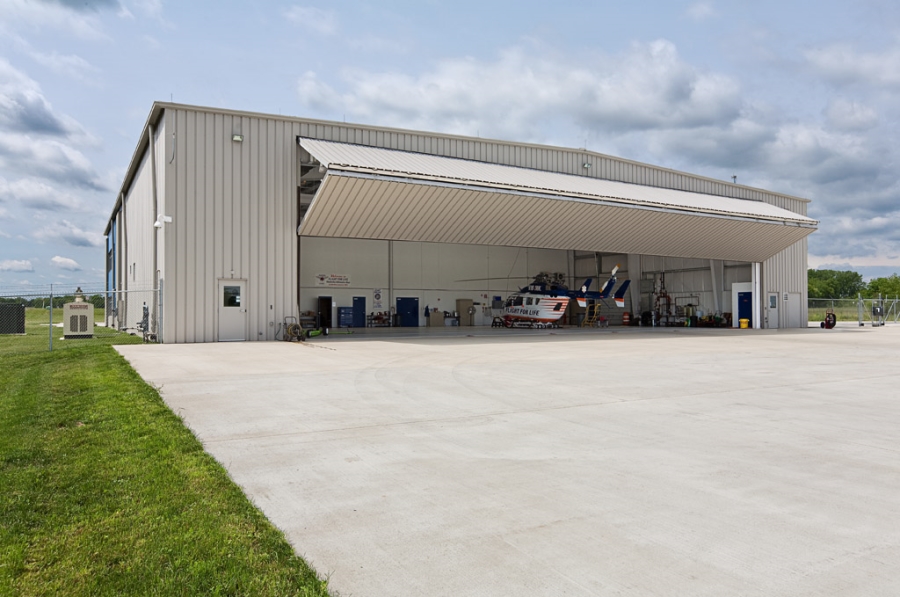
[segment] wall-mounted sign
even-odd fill
[[[379,310],[383,309],[382,293],[382,289],[373,289],[373,310]]]
[[[349,276],[338,274],[316,274],[316,286],[329,287],[349,287],[350,283]]]

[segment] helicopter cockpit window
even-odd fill
[[[527,297],[526,300],[526,305],[532,305],[533,301],[531,297]]]
[[[513,305],[516,306],[522,306],[523,304],[523,298],[520,296],[518,296],[513,299]]]

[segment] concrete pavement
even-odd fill
[[[665,329],[562,331],[476,330],[473,336],[337,336],[301,344],[257,343],[117,347],[147,381],[161,388],[162,396],[292,544],[343,596],[542,595],[876,596],[900,594],[900,370],[897,366],[900,326],[880,328],[763,331]]]

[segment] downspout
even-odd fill
[[[124,193],[122,193],[122,225],[121,229],[123,250],[122,257],[124,268],[123,275],[121,279],[122,301],[124,308],[119,309],[118,325],[120,329],[125,329],[129,326],[127,325],[128,315],[128,278],[129,274],[128,247],[129,236],[127,232],[128,225],[127,214],[127,199]]]
[[[153,124],[149,122],[148,126],[150,162],[151,164],[151,191],[153,208],[152,217],[157,218],[159,214],[158,208],[157,185],[157,172],[155,150],[155,132]],[[161,229],[154,227],[153,246],[153,285],[157,292],[159,292],[158,247],[158,235]],[[159,300],[154,301],[153,310],[156,312],[154,318],[157,324],[156,328],[157,340],[160,341],[161,331],[159,328],[159,315],[157,307]]]

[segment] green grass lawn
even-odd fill
[[[46,309],[26,308],[25,313],[25,335],[7,336],[0,336],[0,358],[10,355],[32,352],[48,351],[50,346],[50,311]],[[142,343],[142,337],[134,335],[122,333],[110,328],[100,326],[94,327],[94,337],[86,339],[63,340],[63,329],[61,325],[63,318],[63,308],[53,309],[53,321],[52,334],[53,350],[58,350],[76,347],[83,348],[85,344],[97,345],[101,344],[106,345],[132,343]],[[103,321],[103,311],[95,308],[95,322],[99,323]]]
[[[327,595],[326,585],[291,549],[281,532],[268,522],[158,396],[109,345],[117,340],[83,341],[64,350],[47,351],[29,347],[32,335],[0,337],[0,595]],[[29,332],[37,324],[29,314]]]

